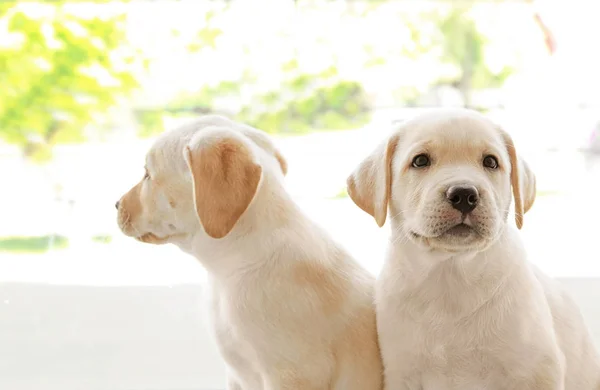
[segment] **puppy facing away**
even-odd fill
[[[380,227],[384,224],[389,211],[392,233],[385,264],[376,285],[376,305],[379,337],[384,366],[384,388],[390,390],[600,390],[600,360],[576,303],[557,284],[528,262],[517,229],[508,224],[509,208],[513,197],[517,228],[523,226],[523,214],[529,210],[535,199],[535,178],[528,165],[518,156],[510,136],[483,116],[473,111],[460,109],[437,109],[405,122],[360,164],[348,179],[349,196],[362,209],[374,217]]]
[[[383,371],[377,337],[374,302],[374,279],[322,230],[304,215],[285,190],[283,180],[287,169],[286,162],[265,133],[222,117],[210,115],[160,136],[147,155],[144,178],[117,202],[119,226],[124,233],[142,242],[155,244],[172,243],[198,259],[208,272],[211,325],[221,354],[226,364],[229,390],[361,390],[382,389]]]

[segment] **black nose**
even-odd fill
[[[117,201],[115,204],[115,208],[118,210],[119,209],[120,201]]]
[[[446,192],[446,197],[452,205],[452,207],[464,214],[466,214],[474,210],[478,203],[479,199],[479,195],[477,190],[474,186],[466,185],[461,185],[459,186],[451,186]]]

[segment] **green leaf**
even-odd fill
[[[94,18],[86,19],[70,13],[65,1],[43,2],[50,12],[42,14],[30,13],[30,8],[20,7],[20,2],[11,2],[9,6],[0,7],[0,23],[6,23],[10,32],[21,35],[24,39],[20,46],[0,46],[0,138],[7,142],[21,147],[25,155],[34,159],[48,159],[54,144],[66,142],[79,142],[84,140],[84,130],[91,121],[105,113],[121,95],[125,95],[137,87],[138,83],[131,69],[116,68],[111,59],[113,51],[118,51],[125,58],[136,58],[137,54],[124,42],[123,14],[106,19]],[[106,86],[99,82],[98,73],[118,81],[118,86]],[[89,73],[84,69],[95,69],[97,73]],[[104,6],[99,3],[90,6],[100,7]]]

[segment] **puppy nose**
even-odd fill
[[[118,210],[119,209],[120,201],[117,201],[115,204],[115,208]]]
[[[477,190],[474,186],[466,185],[462,185],[458,186],[451,186],[446,192],[446,197],[451,204],[453,208],[459,211],[464,214],[466,214],[474,210],[478,203],[479,199],[479,195]]]

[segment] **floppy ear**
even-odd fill
[[[388,205],[391,189],[391,181],[392,177],[391,166],[392,161],[398,141],[398,135],[393,135],[385,141],[381,143],[366,159],[365,158],[347,179],[347,188],[349,196],[358,207],[369,214],[374,217],[379,227],[383,226],[387,217]]]
[[[185,149],[184,154],[189,168],[192,174],[196,212],[205,231],[211,238],[222,238],[228,234],[248,207],[257,191],[263,169],[254,160],[250,149],[237,135],[226,132],[212,133],[208,130],[195,137]]]
[[[279,152],[280,151],[276,149],[274,150],[275,156],[279,164],[284,176],[287,174],[288,170],[288,165],[286,160],[284,156]]]
[[[515,213],[515,221],[518,228],[521,229],[523,225],[523,216],[533,205],[536,195],[536,181],[534,173],[526,162],[518,156],[512,138],[504,130],[500,130],[502,136],[504,140],[508,154],[510,159],[511,169],[510,175],[514,201]]]
[[[288,166],[287,162],[285,158],[275,146],[271,138],[264,132],[260,130],[254,128],[248,125],[241,124],[241,128],[244,130],[244,134],[261,147],[266,150],[273,154],[280,166],[282,172],[285,177],[288,171]]]

